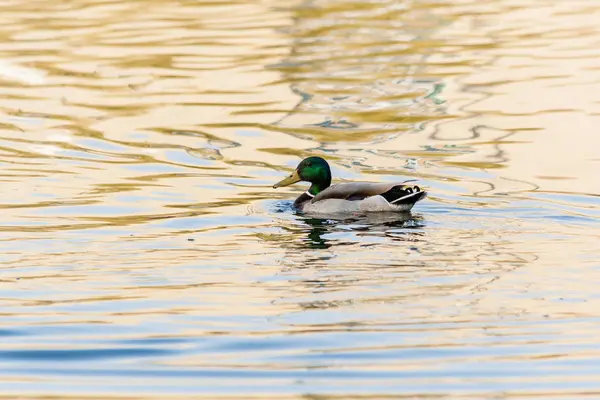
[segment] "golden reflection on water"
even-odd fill
[[[282,2],[80,0],[67,2],[7,0],[0,5],[0,91],[0,157],[4,195],[0,202],[1,302],[0,395],[104,398],[196,396],[211,398],[425,398],[592,397],[600,393],[597,343],[600,192],[599,163],[600,70],[597,55],[599,6],[594,0],[394,1],[335,0]],[[410,214],[317,219],[294,214],[289,206],[302,187],[273,191],[270,187],[302,158],[315,153],[327,157],[338,180],[383,180],[421,178],[432,194]]]

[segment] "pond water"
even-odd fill
[[[0,398],[98,398],[411,399],[600,398],[600,55],[600,3],[596,0],[366,0],[275,1],[109,0],[3,0],[0,6],[0,150],[2,197],[0,204],[0,337]],[[303,183],[275,190],[271,188],[309,154],[329,159],[335,180],[391,181],[417,178],[431,194],[408,214],[313,218],[293,212],[291,202],[306,188]]]

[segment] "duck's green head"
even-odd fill
[[[328,162],[320,157],[309,157],[301,161],[292,174],[274,185],[273,188],[284,187],[300,181],[304,181],[312,183],[309,192],[314,195],[330,186],[331,182],[331,171]]]

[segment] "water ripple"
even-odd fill
[[[593,0],[454,1],[332,0],[290,2],[81,0],[77,2],[6,0],[1,5],[0,179],[4,188],[0,208],[0,270],[2,397],[147,397],[310,398],[347,399],[411,398],[597,398],[600,393],[597,344],[600,219],[597,118],[600,113],[600,71],[597,62],[599,4]],[[408,215],[333,215],[319,219],[294,211],[292,201],[305,189],[299,185],[274,191],[271,187],[310,154],[328,158],[336,181],[420,179],[431,195]]]

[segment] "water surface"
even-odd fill
[[[600,65],[598,56],[600,4],[595,0],[389,1],[328,0],[312,1],[223,1],[5,0],[0,7],[0,155],[3,195],[0,205],[0,304],[0,393],[7,398],[116,398],[407,399],[600,398],[600,295],[600,177]],[[431,194],[409,214],[316,219],[294,213],[290,206],[303,185],[274,190],[270,187],[309,154],[327,157],[337,180],[389,181],[418,178]]]

